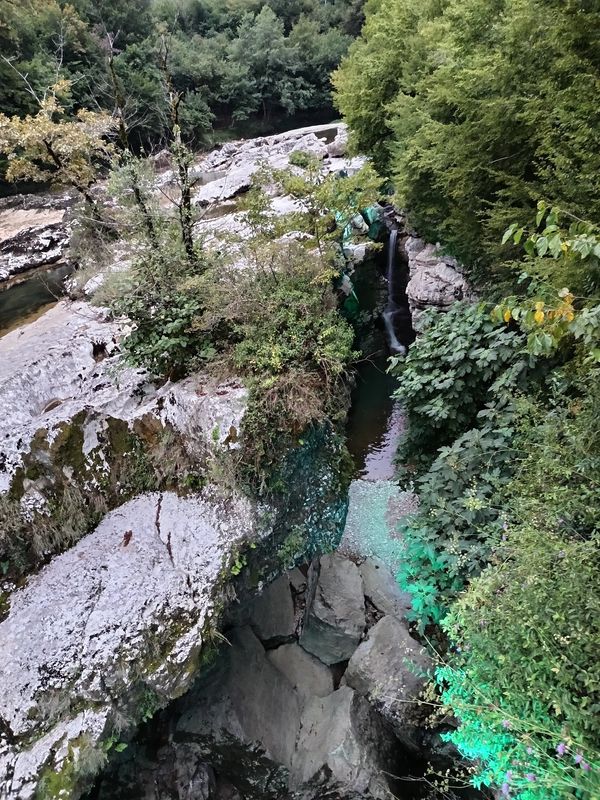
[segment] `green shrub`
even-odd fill
[[[596,662],[600,648],[600,599],[596,583],[600,564],[600,530],[597,477],[600,471],[600,423],[597,412],[600,395],[596,373],[584,377],[584,397],[577,397],[578,386],[569,383],[558,402],[545,409],[531,405],[531,424],[522,427],[516,445],[522,455],[514,479],[503,495],[506,529],[488,568],[470,586],[442,623],[454,648],[437,675],[443,698],[460,720],[460,728],[449,737],[466,756],[479,762],[477,784],[501,787],[505,795],[526,800],[567,797],[596,798],[600,789],[600,681]]]
[[[458,304],[445,314],[431,311],[427,313],[425,330],[417,339],[404,360],[394,359],[394,369],[400,378],[400,385],[394,396],[408,412],[409,427],[401,446],[402,461],[430,462],[434,452],[474,426],[478,414],[487,403],[493,401],[504,392],[513,392],[525,382],[527,362],[521,354],[524,338],[501,322],[494,322],[485,306]]]
[[[450,604],[464,588],[468,580],[482,571],[489,561],[493,545],[499,541],[502,531],[502,523],[499,505],[502,489],[511,477],[515,455],[512,443],[514,431],[513,408],[490,414],[490,418],[481,429],[472,429],[457,439],[451,446],[442,448],[428,471],[416,484],[421,505],[416,513],[402,520],[400,527],[403,545],[403,558],[398,578],[403,589],[412,595],[412,605],[408,618],[417,622],[420,631],[442,620]]]

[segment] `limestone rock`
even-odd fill
[[[267,656],[270,662],[285,676],[296,692],[301,703],[305,703],[312,697],[325,697],[334,691],[333,678],[330,669],[313,656],[308,653],[296,643],[290,643],[268,651]]]
[[[330,157],[341,157],[345,155],[348,147],[348,134],[346,126],[339,129],[334,139],[327,147],[327,151]]]
[[[400,618],[404,616],[407,610],[411,608],[411,597],[408,593],[402,592],[390,569],[382,560],[375,558],[368,558],[361,564],[359,568],[363,583],[364,596],[384,615],[388,615]]]
[[[63,555],[57,557],[12,597],[9,615],[0,626],[0,656],[3,666],[0,720],[9,737],[0,750],[0,775],[8,776],[2,798],[31,798],[46,770],[83,772],[89,766],[70,752],[85,740],[87,752],[97,752],[116,724],[116,718],[135,720],[140,705],[163,705],[187,690],[198,658],[204,626],[216,599],[221,570],[241,540],[259,539],[270,532],[257,526],[255,512],[246,500],[222,497],[217,491],[206,490],[201,496],[182,498],[170,492],[139,497],[109,514],[96,530]]]
[[[119,420],[131,428],[152,416],[159,428],[169,424],[185,438],[193,457],[205,457],[207,447],[216,443],[227,448],[239,447],[237,437],[245,407],[246,391],[236,380],[217,387],[201,376],[194,376],[176,384],[168,383],[156,390],[143,372],[124,367],[120,360],[118,344],[124,325],[107,321],[104,312],[85,303],[62,302],[25,328],[14,330],[0,339],[0,403],[4,412],[0,420],[0,493],[8,491],[17,472],[32,455],[32,444],[35,438],[39,461],[47,462],[51,457],[53,443],[60,445],[60,436],[77,421],[77,438],[81,440],[77,459],[94,467],[95,480],[99,480],[109,471],[110,451],[106,428],[110,420]],[[36,502],[38,487],[31,487],[31,501]]]
[[[291,685],[285,677],[268,659],[261,644],[249,627],[234,629],[229,635],[230,647],[224,646],[211,673],[199,681],[192,694],[185,699],[186,710],[178,721],[175,736],[178,741],[194,742],[200,746],[212,765],[242,791],[251,793],[262,792],[261,796],[277,799],[285,791],[300,723],[300,711],[297,697]]]
[[[59,194],[46,192],[27,195],[16,195],[0,199],[0,284],[27,272],[45,268],[55,264],[66,258],[70,235],[70,229],[65,218],[65,211],[75,202],[72,194],[63,192]]]
[[[411,637],[405,624],[391,616],[385,616],[370,630],[366,640],[361,643],[352,656],[344,676],[344,682],[370,701],[387,720],[402,743],[409,747],[415,747],[418,734],[417,727],[422,716],[420,706],[415,702],[426,681],[432,665],[431,660],[424,649]]]
[[[359,643],[365,627],[365,614],[362,581],[356,564],[334,553],[322,558],[312,601],[307,603],[307,614],[304,628],[300,642],[303,648],[317,657],[324,663],[329,665],[349,659]]]
[[[296,624],[293,600],[288,575],[283,575],[270,584],[265,590],[250,602],[248,610],[248,623],[252,628],[257,637],[264,642],[284,641],[294,635]]]
[[[339,797],[348,800],[389,798],[390,794],[383,772],[391,767],[391,756],[394,748],[390,734],[385,732],[380,721],[364,699],[346,686],[323,698],[313,698],[306,706],[302,715],[302,725],[293,761],[291,787],[295,790],[293,796],[299,800],[313,800],[318,797]]]
[[[474,300],[473,293],[456,259],[441,254],[438,247],[431,244],[426,244],[423,240],[410,236],[403,244],[408,261],[410,277],[406,291],[415,329],[419,331],[419,322],[423,310],[430,308],[445,311],[456,302],[463,300]]]

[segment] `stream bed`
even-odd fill
[[[68,264],[62,264],[50,270],[40,272],[0,292],[0,337],[22,325],[32,322],[56,304],[65,294],[64,280],[73,272],[73,267]]]

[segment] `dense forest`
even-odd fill
[[[600,644],[598,477],[600,473],[599,387],[600,279],[600,160],[600,10],[594,0],[370,0],[363,32],[335,77],[336,101],[350,126],[356,148],[370,153],[379,169],[391,177],[398,202],[418,231],[463,260],[483,302],[433,317],[404,362],[396,365],[402,379],[398,395],[410,413],[410,430],[401,450],[421,498],[421,511],[403,527],[408,557],[399,578],[413,596],[413,619],[439,653],[438,690],[461,724],[449,738],[475,763],[474,785],[495,787],[504,797],[526,798],[598,797],[600,760],[598,653]]]
[[[360,29],[362,2],[307,0],[260,2],[256,0],[192,0],[185,2],[162,0],[127,2],[44,2],[29,0],[24,4],[6,0],[0,1],[0,106],[5,114],[22,115],[36,109],[32,90],[41,93],[59,77],[70,81],[68,104],[70,110],[123,108],[131,141],[138,149],[159,145],[166,132],[168,111],[161,65],[167,48],[169,72],[174,90],[185,94],[181,122],[185,138],[198,146],[208,140],[214,127],[222,129],[244,122],[248,134],[248,120],[257,120],[257,129],[269,130],[276,121],[299,112],[331,113],[330,74]],[[20,75],[27,75],[29,89]]]
[[[425,702],[439,718],[453,717],[457,727],[445,735],[465,759],[458,774],[441,779],[432,796],[447,796],[468,784],[517,800],[597,800],[600,796],[600,594],[600,491],[600,9],[596,0],[366,0],[335,0],[153,0],[149,2],[29,0],[27,13],[14,0],[0,0],[0,151],[8,160],[7,179],[65,184],[80,190],[104,239],[109,225],[123,225],[135,254],[128,274],[103,287],[102,301],[135,324],[122,347],[131,364],[147,368],[159,380],[175,380],[208,363],[244,376],[252,393],[246,426],[254,459],[240,479],[265,485],[264,469],[273,466],[275,432],[286,447],[341,408],[344,385],[357,358],[352,327],[337,313],[340,233],[361,210],[382,198],[405,212],[408,228],[459,260],[479,300],[455,305],[445,313],[427,311],[414,346],[389,360],[409,423],[398,456],[401,485],[419,493],[420,508],[400,523],[405,557],[397,581],[412,596],[411,629],[432,651],[438,665]],[[252,236],[248,252],[255,273],[233,270],[224,255],[209,253],[195,233],[189,183],[194,151],[234,133],[272,130],[303,112],[344,116],[354,153],[369,155],[370,163],[354,176],[322,178],[317,158],[295,153],[294,172],[271,172],[243,200]],[[145,154],[167,145],[178,182],[177,210],[167,224],[158,207]],[[265,188],[277,183],[305,214],[274,221]],[[110,187],[121,203],[108,224],[91,188],[111,163]],[[287,250],[278,245],[283,235],[299,234]],[[300,246],[304,234],[313,250]]]

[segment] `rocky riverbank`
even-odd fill
[[[430,663],[403,620],[404,604],[387,566],[357,544],[361,531],[352,534],[344,554],[319,557],[337,546],[344,530],[351,473],[343,440],[326,424],[304,434],[277,463],[278,491],[258,498],[236,482],[235,460],[243,451],[248,392],[239,379],[201,372],[157,386],[145,372],[125,366],[119,347],[129,323],[88,302],[109,273],[121,267],[124,256],[117,249],[77,290],[78,301],[63,301],[31,323],[0,337],[0,398],[5,412],[0,423],[0,549],[4,578],[0,586],[0,655],[4,665],[0,714],[0,799],[77,798],[90,789],[110,756],[111,766],[92,791],[103,797],[202,798],[384,798],[390,786],[386,775],[402,772],[407,758],[417,763],[435,747],[413,712]],[[345,157],[346,136],[344,126],[323,126],[227,145],[198,162],[195,204],[206,212],[197,224],[207,247],[226,248],[232,258],[248,227],[235,199],[250,187],[253,174],[263,166],[283,167],[295,151],[317,156],[325,174],[356,171],[365,160]],[[402,238],[413,282],[427,273],[423,292],[408,293],[410,302],[445,307],[460,293],[460,272],[425,246]],[[55,262],[50,248],[42,248],[44,226],[62,226],[59,260],[65,258],[69,232],[64,218],[18,218],[31,248],[6,278]],[[370,250],[362,217],[343,249],[348,274],[360,268]],[[387,480],[380,515],[392,529],[394,484]],[[272,214],[294,211],[294,200],[270,189]],[[19,232],[4,241],[11,265],[18,263]],[[173,192],[173,177],[166,164],[159,179],[161,197]]]

